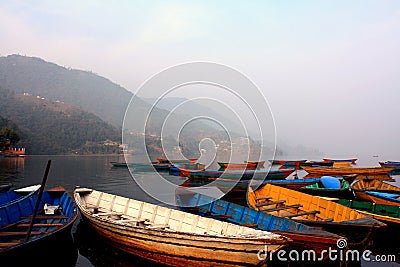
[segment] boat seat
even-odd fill
[[[272,205],[277,204],[282,204],[286,202],[286,200],[280,200],[276,201],[271,201],[267,202],[259,203],[256,204],[256,207],[260,207]]]
[[[328,222],[332,222],[335,220],[332,218],[326,218],[324,219],[323,220],[323,221]]]
[[[24,231],[22,232],[14,232],[9,231],[5,232],[0,232],[0,237],[13,236],[26,236],[27,234],[28,233]],[[38,235],[45,234],[48,232],[37,231],[33,231],[32,230],[31,235]]]
[[[297,208],[304,206],[300,204],[293,204],[295,205],[290,205],[273,208],[268,208],[264,209],[264,208],[261,210],[267,212],[278,211],[286,209]]]
[[[304,212],[296,214],[293,214],[282,216],[288,218],[292,218],[301,216],[314,214],[314,215],[319,213],[321,212],[317,210],[313,210],[313,211]]]
[[[258,201],[263,200],[268,200],[272,198],[269,196],[261,196],[263,197],[258,197],[254,200]]]
[[[37,215],[36,214],[35,219],[41,220],[42,219],[66,219],[69,217],[65,215],[56,215],[50,214],[48,215]],[[23,215],[25,216],[21,216],[21,218],[32,218],[32,215],[25,215],[27,216]]]

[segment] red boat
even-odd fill
[[[252,161],[248,161],[244,163],[232,163],[218,162],[219,165],[221,169],[240,170],[246,169],[249,170],[253,170],[261,168],[264,166],[265,161],[258,162]]]
[[[272,163],[271,164],[275,165],[276,164],[284,166],[291,166],[295,167],[293,166],[299,167],[301,163],[304,163],[308,160],[268,160]]]

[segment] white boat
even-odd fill
[[[128,253],[145,258],[152,261],[172,266],[245,266],[263,264],[273,253],[279,251],[291,240],[280,235],[216,220],[140,201],[85,188],[77,188],[74,192],[74,199],[82,215],[96,231],[100,235],[104,237],[113,246]]]

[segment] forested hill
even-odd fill
[[[71,69],[66,68],[43,60],[39,58],[16,55],[12,55],[4,57],[0,57],[0,85],[4,88],[12,91],[17,94],[29,93],[33,95],[45,96],[47,98],[61,101],[96,115],[105,121],[117,127],[121,126],[126,108],[132,96],[132,93],[107,79],[97,75],[91,72]],[[139,99],[138,99],[138,105],[148,105]]]
[[[41,154],[80,153],[103,153],[108,151],[101,151],[110,147],[97,145],[108,139],[120,142],[121,136],[120,130],[103,121],[95,115],[63,103],[60,101],[49,100],[44,97],[39,97],[31,95],[15,94],[7,90],[0,86],[0,116],[15,123],[19,128],[21,140],[17,145],[26,147],[28,154]]]

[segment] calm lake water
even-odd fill
[[[115,168],[111,167],[110,161],[124,161],[123,156],[32,156],[28,158],[6,158],[0,159],[0,184],[11,182],[16,188],[33,184],[40,184],[43,176],[47,161],[51,159],[52,163],[46,187],[47,189],[55,186],[62,185],[68,192],[72,192],[75,186],[87,187],[106,192],[136,199],[152,203],[157,203],[157,201],[150,197],[137,186],[127,169],[123,168]],[[153,263],[150,263],[144,260],[124,254],[110,247],[97,237],[85,223],[79,218],[73,228],[73,235],[76,252],[68,262],[71,262],[71,266],[108,266],[157,266]],[[186,180],[181,177],[172,176],[165,174],[166,178],[176,184],[181,184]],[[377,158],[365,160],[363,165],[377,165]],[[143,177],[155,175],[151,173],[140,173]],[[363,264],[363,266],[377,266],[375,265]],[[398,185],[400,180],[396,178]]]

